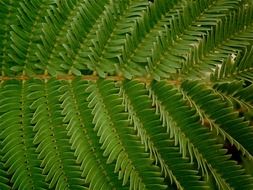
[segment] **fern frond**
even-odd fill
[[[253,86],[252,84],[242,89],[238,90],[235,94],[236,98],[237,96],[239,100],[240,97],[243,101],[245,101],[249,103],[248,106],[250,103],[250,107],[252,107],[253,101]]]
[[[252,182],[252,177],[245,175],[243,169],[234,162],[230,160],[228,160],[228,156],[224,155],[225,151],[221,147],[216,141],[215,137],[205,128],[199,124],[199,119],[196,115],[195,111],[191,110],[187,105],[185,101],[182,100],[182,97],[174,87],[161,82],[162,83],[153,83],[151,87],[156,95],[161,104],[165,106],[165,108],[182,131],[186,137],[188,137],[193,149],[198,152],[198,154],[202,156],[203,161],[211,172],[219,185],[221,189],[243,188],[239,181],[244,180],[248,182],[244,184],[244,189],[251,189],[253,185]],[[233,174],[226,172],[228,170],[232,170]],[[238,178],[234,179],[235,174]],[[208,150],[205,148],[208,147]]]
[[[9,54],[10,57],[14,63],[12,63],[10,69],[15,73],[25,73],[30,75],[32,74],[36,74],[35,64],[39,61],[35,54],[37,48],[37,44],[41,43],[40,37],[42,34],[42,29],[41,31],[42,24],[45,20],[44,16],[50,11],[51,7],[55,7],[55,3],[48,1],[41,1],[35,0],[29,1],[25,0],[20,2],[19,3],[18,13],[17,16],[18,20],[18,24],[11,25],[12,30],[11,33],[11,42],[12,40],[11,47],[15,53]]]
[[[105,6],[105,10],[103,12],[101,16],[100,14],[101,21],[97,22],[97,24],[95,24],[90,32],[91,35],[87,36],[88,42],[82,46],[82,50],[78,50],[82,52],[82,58],[85,59],[85,63],[89,63],[88,68],[97,72],[101,77],[105,77],[105,73],[112,74],[113,74],[114,70],[115,70],[114,63],[104,58],[104,53],[105,53],[104,49],[106,44],[110,38],[117,20],[119,17],[118,12],[118,8],[122,8],[126,6],[127,5],[123,4],[127,2],[121,3],[124,1],[112,1],[111,3]],[[122,7],[119,6],[121,5]]]
[[[170,178],[171,181],[176,184],[178,189],[206,189],[207,185],[198,179],[201,179],[197,172],[194,168],[192,164],[186,162],[190,162],[186,157],[184,150],[175,146],[174,140],[170,138],[168,133],[166,132],[166,128],[163,127],[158,115],[157,116],[155,108],[152,108],[152,100],[148,97],[148,92],[144,85],[135,81],[130,81],[128,82],[124,82],[121,89],[123,94],[124,104],[129,114],[130,119],[134,125],[137,135],[141,137],[142,142],[149,151],[151,155],[150,155],[162,169],[163,173]],[[179,139],[181,142],[184,141],[184,137]],[[163,151],[166,150],[167,154]]]
[[[169,3],[171,2],[160,0],[162,1],[156,1],[149,6],[146,12],[143,13],[135,22],[132,27],[132,30],[127,33],[125,37],[125,42],[121,53],[120,54],[120,59],[123,63],[123,65],[126,69],[127,71],[128,67],[129,67],[136,72],[139,70],[135,69],[132,69],[135,67],[135,63],[144,62],[146,62],[146,57],[144,56],[135,56],[136,53],[140,55],[144,52],[146,53],[145,50],[141,52],[136,51],[136,50],[146,46],[147,47],[148,47],[153,43],[152,38],[157,35],[157,30],[158,32],[161,27],[161,26],[165,19],[161,19],[168,10],[173,7],[174,3],[175,2]],[[147,37],[152,37],[148,39],[147,38]]]
[[[93,2],[85,1],[81,1],[74,0],[70,1],[64,1],[59,4],[57,8],[52,8],[51,12],[47,18],[46,16],[46,24],[43,24],[42,30],[44,34],[41,39],[44,45],[38,44],[39,51],[36,54],[40,60],[40,65],[35,65],[40,69],[44,70],[46,69],[50,74],[55,75],[61,72],[59,52],[63,52],[64,48],[61,43],[66,43],[69,38],[69,35],[66,35],[69,27],[73,26],[73,24],[78,22],[82,17],[86,17],[84,10],[90,9],[94,15],[94,16],[90,14],[89,16],[93,17],[93,22],[97,14],[102,11],[102,7],[106,1]],[[75,17],[80,17],[76,20]],[[74,23],[73,22],[74,19]]]
[[[188,70],[182,72],[189,72],[185,75],[192,78],[197,78],[201,77],[205,79],[208,78],[210,73],[212,74],[212,80],[216,80],[220,77],[224,79],[231,75],[240,76],[240,74],[236,71],[239,70],[243,73],[250,73],[252,69],[249,64],[249,60],[251,60],[246,58],[252,55],[252,38],[251,40],[252,33],[252,25],[253,9],[253,5],[247,8],[243,7],[239,9],[238,13],[232,13],[228,18],[224,20],[219,28],[219,34],[215,34],[221,36],[212,47],[209,47],[207,41],[203,43],[199,50],[202,52],[204,52],[200,58],[193,61],[196,64]],[[231,29],[224,32],[221,25],[229,25]],[[236,24],[237,27],[233,27],[235,22],[242,23],[244,24]]]
[[[113,81],[98,80],[95,84],[91,83],[87,89],[90,94],[88,98],[89,103],[89,107],[93,108],[92,112],[94,116],[93,121],[95,125],[94,129],[100,138],[101,147],[104,151],[104,155],[108,157],[107,163],[111,163],[115,162],[115,172],[119,172],[119,179],[123,179],[123,185],[130,183],[130,189],[165,189],[167,185],[162,185],[163,178],[160,177],[160,172],[158,167],[152,165],[153,160],[149,158],[148,153],[145,153],[144,147],[141,143],[139,138],[136,137],[133,128],[129,126],[127,114],[124,112],[124,108],[122,104],[122,98],[118,96],[119,90],[115,86]]]
[[[77,157],[77,162],[81,164],[82,174],[85,178],[85,182],[89,184],[89,189],[115,189],[120,186],[122,182],[118,180],[116,175],[114,173],[114,168],[112,165],[106,164],[106,158],[103,154],[103,150],[99,149],[101,145],[99,143],[99,139],[93,129],[92,118],[91,109],[88,108],[88,104],[87,100],[88,95],[84,90],[88,87],[87,83],[79,79],[73,81],[65,82],[61,85],[60,90],[63,93],[60,98],[62,102],[62,106],[63,110],[62,112],[65,116],[63,120],[67,125],[66,129],[70,138],[71,148],[75,150],[75,154]]]
[[[7,190],[11,189],[12,185],[11,180],[11,176],[9,175],[8,174],[7,170],[9,169],[4,167],[4,163],[3,159],[4,153],[2,150],[3,150],[3,143],[4,137],[3,137],[0,132],[0,189]],[[3,83],[0,83],[0,92],[1,92],[3,87]],[[4,98],[3,93],[0,93],[0,99],[2,99]],[[2,118],[2,115],[5,113],[0,110],[0,118]],[[0,123],[0,131],[3,131],[4,129]]]
[[[31,91],[28,96],[33,102],[30,107],[34,111],[33,116],[31,121],[34,125],[34,130],[36,133],[33,141],[37,146],[36,151],[39,153],[38,158],[42,160],[41,166],[43,169],[42,173],[46,175],[46,181],[50,181],[49,188],[62,189],[86,189],[84,180],[81,175],[80,165],[76,163],[76,159],[72,150],[71,150],[65,127],[62,122],[62,117],[61,113],[60,104],[58,100],[59,96],[58,87],[59,89],[59,82],[52,79],[48,81],[36,81],[30,84],[29,88]]]
[[[4,0],[2,1],[0,1],[0,10],[1,8],[0,17],[0,23],[1,27],[0,34],[0,75],[2,76],[11,74],[10,73],[9,68],[9,64],[11,64],[11,60],[8,55],[12,53],[11,46],[10,47],[11,42],[10,35],[11,27],[9,27],[13,24],[16,24],[17,20],[16,13],[17,15],[18,8],[17,10],[18,1],[14,1]]]
[[[10,177],[7,173],[4,167],[4,163],[1,161],[2,159],[2,152],[0,152],[0,187],[3,190],[7,190],[11,189],[11,185],[12,186],[10,182]],[[1,150],[2,150],[2,146],[0,145]],[[0,142],[2,142],[1,139]]]
[[[177,69],[181,68],[181,64],[174,62],[175,58],[165,59],[162,55],[165,51],[167,54],[168,47],[173,46],[174,42],[182,32],[184,30],[191,24],[193,18],[190,12],[193,9],[202,12],[207,6],[211,4],[211,1],[201,1],[178,1],[177,4],[171,5],[164,11],[163,15],[160,15],[161,18],[148,28],[148,30],[144,27],[148,24],[139,24],[138,32],[139,31],[146,31],[146,33],[142,34],[143,36],[139,41],[138,45],[131,47],[128,46],[125,48],[130,50],[129,60],[125,60],[126,68],[132,71],[140,70],[141,75],[146,72],[154,78],[158,79],[166,76],[162,71],[152,72],[157,67],[161,67],[161,69],[168,72],[175,73]],[[131,39],[135,44],[139,40],[133,38],[139,33],[133,35]],[[159,9],[159,7],[154,5],[154,9]],[[151,15],[149,19],[153,20]],[[126,43],[130,40],[126,39]],[[197,12],[195,16],[196,18],[198,13]],[[132,45],[130,42],[128,44]],[[143,29],[141,30],[141,26]]]
[[[98,59],[97,52],[100,54],[104,52],[103,50],[104,46],[100,41],[102,37],[103,44],[106,41],[113,25],[115,21],[114,20],[118,18],[118,10],[120,13],[125,10],[128,1],[111,1],[111,4],[105,4],[106,8],[103,10],[96,10],[96,15],[88,7],[92,5],[81,6],[81,10],[78,19],[71,26],[72,30],[68,31],[66,44],[63,43],[64,51],[60,53],[61,59],[65,62],[61,64],[62,69],[68,70],[68,73],[72,73],[75,75],[88,74],[93,71],[91,69],[93,68],[99,71],[101,75],[104,75],[104,71],[101,71],[101,68],[96,69],[95,65],[99,65],[94,60]],[[110,69],[114,65],[109,66]],[[82,27],[84,24],[86,27]]]
[[[253,190],[253,182],[252,164],[253,158],[253,83],[252,67],[253,51],[253,0],[87,0],[0,0],[0,7],[0,180],[0,189],[66,189],[73,190],[84,189],[103,190],[120,189],[124,190],[165,189],[193,190],[200,189],[235,190]]]
[[[245,121],[244,118],[238,117],[238,113],[233,110],[232,106],[223,101],[221,97],[215,93],[212,89],[209,89],[201,83],[195,82],[186,81],[182,84],[182,88],[193,101],[199,106],[201,110],[203,110],[205,114],[217,124],[218,124],[220,128],[230,135],[232,137],[225,136],[223,137],[228,138],[231,143],[236,145],[238,149],[242,151],[242,153],[252,158],[253,152],[253,143],[252,139],[253,135],[253,127],[249,125],[249,121]]]
[[[150,88],[148,88],[150,93],[150,97],[152,98],[152,103],[154,107],[155,105],[156,111],[160,116],[160,120],[162,121],[162,125],[167,128],[166,129],[166,130],[169,136],[174,139],[174,143],[180,147],[180,153],[181,153],[183,157],[189,156],[190,157],[191,163],[193,163],[195,158],[197,162],[198,167],[204,175],[208,175],[207,167],[202,156],[199,152],[194,146],[190,140],[186,135],[180,128],[176,122],[174,120],[170,114],[166,109],[166,106],[161,103],[161,102],[156,95],[154,91]],[[177,90],[174,90],[173,94],[176,95]]]
[[[231,52],[227,58],[223,62],[220,67],[216,66],[214,73],[212,73],[210,77],[211,81],[216,81],[227,80],[231,79],[231,78],[245,81],[251,83],[253,83],[253,77],[252,73],[253,69],[253,64],[252,60],[253,56],[253,41],[251,41],[251,44],[248,44],[250,40],[250,35],[246,35],[244,39],[243,35],[239,35],[242,37],[232,40],[236,42],[238,40],[242,41],[244,40],[246,43],[244,49],[242,53],[239,52],[237,55]],[[245,32],[247,32],[253,36],[253,32],[252,28],[248,28],[250,29]]]
[[[99,15],[99,18],[93,26],[88,32],[86,38],[82,41],[79,42],[80,49],[76,53],[72,55],[74,61],[72,61],[73,66],[77,64],[80,65],[80,62],[84,62],[90,70],[94,68],[99,75],[103,77],[105,76],[105,71],[109,71],[110,75],[115,72],[115,61],[110,60],[118,57],[121,46],[124,42],[124,36],[122,31],[129,30],[129,26],[139,17],[138,12],[146,9],[149,2],[131,1],[111,1],[111,3],[106,5],[106,7],[102,14]],[[126,25],[122,25],[122,21],[129,24]],[[68,59],[70,64],[71,64],[71,60]]]
[[[158,72],[157,76],[169,77],[171,73],[167,73],[172,69],[167,69],[163,66],[163,62],[159,62],[161,58],[167,60],[172,60],[175,62],[182,63],[182,68],[179,72],[186,72],[199,62],[206,53],[216,46],[219,42],[223,40],[230,34],[244,28],[244,25],[235,25],[238,27],[233,27],[233,29],[229,29],[229,27],[223,27],[226,26],[231,26],[235,21],[243,23],[248,26],[252,19],[247,19],[252,16],[252,6],[246,9],[242,6],[237,6],[240,1],[224,1],[222,2],[217,2],[203,12],[200,17],[192,21],[191,25],[186,29],[180,33],[180,37],[171,45],[170,45],[162,55],[158,56],[160,58],[156,61],[160,65],[154,64],[152,65],[157,65],[157,67],[154,73]],[[224,32],[224,28],[228,29],[228,32]],[[237,12],[234,11],[238,8]],[[164,53],[166,53],[164,58]],[[195,71],[193,68],[193,72]]]
[[[243,112],[247,112],[253,110],[253,86],[251,85],[250,85],[247,87],[242,86],[244,85],[242,81],[232,81],[230,82],[220,82],[214,83],[213,88],[214,89],[224,98],[222,99],[227,99],[232,103],[234,108],[242,111]]]
[[[13,183],[13,189],[35,189],[39,187],[42,189],[47,189],[48,185],[45,181],[45,177],[42,173],[40,166],[41,161],[37,159],[38,155],[35,150],[36,149],[32,142],[34,137],[33,128],[30,124],[31,117],[31,113],[29,109],[30,102],[27,98],[27,86],[28,86],[26,82],[9,81],[3,84],[1,91],[1,97],[3,97],[0,102],[0,108],[1,112],[0,119],[0,127],[1,131],[0,136],[2,140],[2,146],[1,152],[3,155],[2,160],[6,169],[7,167],[7,174],[11,176],[11,183]]]

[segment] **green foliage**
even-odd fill
[[[0,174],[0,190],[14,189],[21,190],[43,189],[70,190],[105,190],[123,189],[137,190],[152,189],[191,190],[253,190],[253,21],[253,0],[157,0],[153,2],[145,0],[3,0],[0,3]]]

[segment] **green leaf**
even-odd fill
[[[207,189],[228,190],[236,189],[253,190],[253,175],[251,171],[253,123],[253,61],[253,0],[153,0],[84,0],[29,0],[15,1],[1,0],[0,6],[0,189],[51,189],[138,190],[150,189],[197,190]]]

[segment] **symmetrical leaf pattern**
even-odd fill
[[[160,189],[169,190],[253,190],[253,29],[253,0],[62,0],[1,0],[0,5],[0,169],[0,190],[41,190],[45,189],[68,190],[128,190]]]

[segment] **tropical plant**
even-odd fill
[[[164,189],[195,190],[210,189],[233,190],[253,190],[253,184],[253,18],[253,0],[156,0],[152,1],[138,0],[0,0],[0,7],[0,186],[1,190],[12,189],[27,190],[38,189],[77,190],[81,189],[102,190],[122,189],[139,190],[145,189],[154,190]]]

